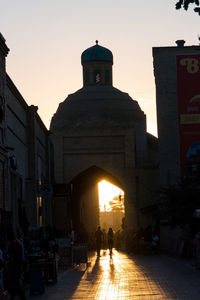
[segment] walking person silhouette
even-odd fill
[[[108,238],[108,245],[110,256],[112,256],[112,251],[114,239],[114,234],[112,228],[110,227],[108,231],[108,236],[107,234]]]
[[[100,257],[101,246],[102,242],[103,232],[102,233],[101,228],[99,225],[95,233],[96,242],[97,256]]]

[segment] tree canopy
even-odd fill
[[[198,0],[179,0],[176,4],[176,9],[178,9],[185,8],[183,9],[188,10],[188,8],[190,5],[191,4],[195,4],[195,6],[194,11],[198,13],[200,16],[200,1]]]

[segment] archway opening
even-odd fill
[[[110,226],[115,231],[122,229],[123,218],[125,218],[125,211],[124,206],[125,198],[122,184],[117,178],[108,172],[101,168],[93,166],[79,174],[71,181],[70,186],[72,186],[70,199],[71,207],[71,217],[70,224],[77,233],[79,237],[83,236],[83,230],[89,238],[96,230],[98,225],[101,225],[102,229],[107,230]],[[101,193],[109,195],[107,199],[107,204],[103,202],[105,197]],[[109,218],[113,222],[105,222],[104,218]],[[99,186],[104,185],[100,189]],[[106,211],[103,213],[104,207]]]
[[[124,199],[124,192],[122,189],[108,181],[104,180],[103,180],[98,183],[99,201],[99,219],[101,228],[107,232],[110,227],[116,232],[122,229],[123,227],[123,222],[125,214]]]

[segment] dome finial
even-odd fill
[[[98,40],[96,40],[96,44],[93,46],[87,49],[82,53],[81,58],[81,63],[87,62],[90,61],[108,61],[113,63],[113,57],[112,52],[108,49],[99,45],[98,42]]]

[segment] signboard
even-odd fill
[[[200,176],[200,55],[177,55],[177,85],[178,103],[179,125],[180,149],[180,172],[182,177],[187,178],[196,178]]]

